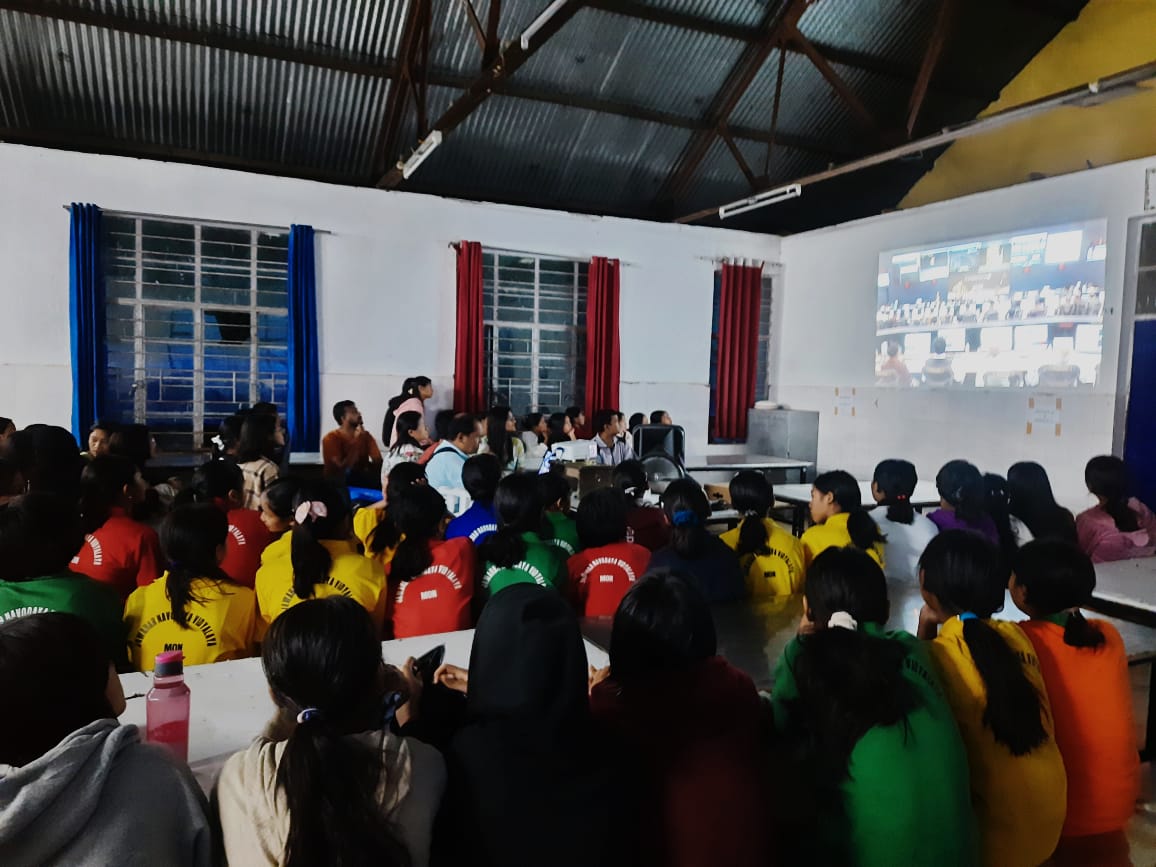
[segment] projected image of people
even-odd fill
[[[1009,235],[881,254],[879,263],[875,369],[877,385],[932,388],[969,387],[1093,388],[1098,382],[1101,356],[1107,221],[1091,221]]]

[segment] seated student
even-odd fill
[[[1009,563],[1013,560],[1019,544],[1016,532],[1012,526],[1009,506],[1008,485],[1006,479],[996,473],[983,473],[982,478],[984,493],[984,508],[996,527],[998,544],[1001,551]]]
[[[592,429],[594,433],[594,442],[596,446],[597,463],[601,465],[614,466],[635,457],[632,448],[623,436],[624,418],[620,421],[620,414],[615,410],[601,410],[593,416]]]
[[[451,409],[438,410],[434,417],[433,441],[427,446],[418,462],[423,465],[427,464],[430,458],[440,445],[448,439],[450,426],[457,414]]]
[[[631,778],[611,739],[592,723],[589,706],[587,657],[574,611],[560,595],[529,584],[516,584],[496,593],[483,610],[475,633],[468,671],[446,664],[434,675],[437,682],[466,693],[468,722],[452,739],[446,759],[453,770],[444,810],[447,826],[445,863],[489,867],[617,867],[639,863],[630,841],[638,831],[633,813],[639,800],[628,788]]]
[[[497,531],[497,519],[494,509],[493,502],[501,476],[501,468],[496,457],[490,454],[478,454],[469,458],[463,466],[462,473],[463,485],[473,501],[471,506],[461,515],[451,520],[445,531],[446,540],[464,537],[476,545],[480,545],[487,538]]]
[[[647,570],[652,553],[640,545],[627,541],[627,518],[629,505],[624,494],[614,487],[592,491],[580,503],[577,515],[576,528],[581,552],[570,557],[567,564],[571,595],[581,616],[613,616],[622,599]]]
[[[146,486],[134,464],[124,456],[107,455],[89,460],[81,476],[81,510],[86,536],[85,542],[70,565],[73,570],[113,587],[124,600],[139,586],[146,586],[161,575],[163,559],[156,530],[131,518],[135,505],[144,501]]]
[[[564,415],[570,429],[568,436],[573,440],[581,439],[587,436],[587,418],[583,409],[577,406],[570,406],[565,410]]]
[[[244,475],[245,489],[242,507],[256,510],[260,508],[261,493],[279,477],[280,470],[274,459],[278,445],[276,420],[268,415],[251,413],[246,416],[242,425],[237,455],[237,462]]]
[[[467,414],[460,414],[455,416],[450,424],[446,440],[442,442],[434,452],[426,465],[426,475],[430,486],[442,491],[455,491],[463,488],[462,477],[462,467],[469,456],[477,453],[481,439],[475,417]]]
[[[784,849],[797,856],[797,863],[862,865],[866,867],[901,865],[975,865],[979,847],[968,787],[968,758],[951,709],[923,643],[906,632],[885,630],[890,608],[885,577],[877,562],[860,549],[832,547],[819,554],[807,572],[803,630],[785,648],[774,675],[773,715],[784,763],[775,765],[780,780]]]
[[[12,434],[3,444],[5,456],[16,463],[26,483],[26,491],[33,492],[55,493],[75,503],[79,497],[81,472],[85,462],[80,456],[76,440],[70,432],[60,427],[41,424],[34,424]]]
[[[299,479],[290,476],[280,478],[266,489],[262,496],[260,517],[272,540],[261,553],[261,563],[277,558],[290,556],[292,536],[290,532],[293,525],[293,502],[301,483]]]
[[[628,430],[632,433],[639,427],[647,424],[647,416],[643,413],[635,413],[630,416],[628,423]]]
[[[400,531],[401,539],[386,571],[389,597],[388,617],[392,622],[393,638],[399,638],[456,631],[472,627],[471,606],[476,581],[477,559],[473,544],[465,537],[448,540],[442,538],[447,516],[445,500],[437,491],[425,485],[414,485],[400,493],[390,507],[390,518]]]
[[[33,491],[0,510],[0,622],[39,612],[58,612],[75,614],[87,621],[96,631],[104,644],[105,655],[121,669],[127,670],[122,600],[114,588],[69,570],[70,560],[85,542],[79,515],[74,504],[61,496]]]
[[[625,493],[631,505],[628,514],[628,526],[627,539],[643,546],[652,551],[656,551],[668,545],[670,537],[670,527],[665,513],[661,508],[648,504],[645,499],[650,490],[646,473],[640,461],[630,460],[617,465],[612,472],[612,483]]]
[[[571,515],[571,488],[568,480],[558,469],[537,476],[549,532],[549,540],[568,556],[572,556],[580,549],[576,524]]]
[[[880,566],[884,566],[884,538],[875,522],[861,506],[861,492],[857,481],[847,471],[835,470],[820,474],[812,483],[810,515],[814,525],[805,531],[801,539],[804,549],[805,561],[808,566],[822,551],[830,547],[854,546],[866,551]]]
[[[546,442],[549,430],[548,416],[541,412],[530,412],[522,418],[522,432],[520,436],[527,451],[538,447]]]
[[[1036,540],[1017,551],[1010,593],[1017,607],[1032,619],[1019,624],[1036,650],[1054,717],[1055,735],[1067,775],[1067,807],[1062,836],[1066,838],[1121,832],[1133,815],[1140,788],[1138,748],[1133,717],[1132,691],[1125,648],[1117,629],[1103,620],[1086,620],[1079,609],[1090,600],[1097,579],[1092,561],[1072,544],[1056,540]]]
[[[176,762],[164,748],[143,743],[136,725],[119,725],[116,718],[125,711],[125,696],[103,640],[82,618],[65,613],[37,613],[7,621],[0,617],[0,691],[8,711],[0,715],[0,863],[7,865],[88,864],[146,864],[203,867],[216,863],[205,799],[187,767]]]
[[[487,538],[478,548],[483,570],[481,586],[490,597],[511,584],[532,583],[562,591],[567,582],[566,554],[543,535],[547,529],[540,489],[536,476],[516,474],[502,480],[497,489],[494,500],[494,510],[497,517],[498,531]]]
[[[222,769],[215,792],[225,857],[238,865],[405,864],[421,867],[428,865],[433,823],[446,785],[445,763],[435,748],[390,732],[391,719],[407,720],[420,695],[420,680],[384,663],[377,628],[362,607],[340,596],[308,601],[282,614],[271,626],[262,645],[262,661],[270,692],[277,707],[276,716],[249,748],[229,758]]]
[[[940,507],[928,514],[928,518],[942,531],[953,529],[969,530],[981,534],[998,546],[1000,542],[999,531],[993,519],[986,509],[983,477],[975,466],[964,460],[952,460],[942,467],[936,477],[936,486],[941,498]]]
[[[343,400],[334,405],[332,414],[339,427],[326,434],[322,441],[322,453],[326,478],[338,483],[362,487],[376,487],[381,473],[382,457],[379,447],[372,434],[365,430],[362,416],[353,400]]]
[[[957,721],[970,759],[972,801],[977,818],[983,864],[989,867],[1037,867],[1051,855],[1060,837],[1066,810],[1066,772],[1053,732],[1053,718],[1037,655],[1023,631],[1014,623],[991,619],[992,614],[1002,607],[1009,576],[996,545],[974,531],[946,530],[930,541],[919,562],[924,605],[920,613],[919,637],[931,640],[927,646]]]
[[[1009,468],[1007,476],[1008,507],[1013,531],[1020,546],[1034,539],[1054,539],[1078,544],[1075,519],[1070,511],[1056,502],[1046,470],[1038,463],[1026,461],[1014,464]]]
[[[286,474],[290,472],[290,465],[291,447],[285,425],[285,420],[274,403],[261,401],[256,403],[249,409],[249,413],[270,415],[274,420],[278,445],[273,458],[278,465],[281,474]]]
[[[804,557],[802,542],[769,518],[775,501],[772,485],[762,472],[750,470],[737,473],[728,485],[732,507],[744,516],[739,526],[723,534],[720,539],[737,554],[746,582],[748,594],[755,597],[792,595],[803,591]]]
[[[642,864],[669,867],[761,867],[769,863],[768,802],[759,740],[760,702],[752,679],[717,654],[715,629],[709,606],[690,580],[666,572],[650,573],[631,588],[614,616],[610,646],[610,667],[594,674],[590,698],[592,714],[624,743],[649,795],[642,802],[641,828]]]
[[[136,589],[126,602],[124,616],[131,662],[138,671],[152,671],[157,653],[169,650],[182,650],[186,665],[197,665],[252,656],[258,634],[255,592],[236,583],[219,567],[225,555],[229,528],[227,514],[211,504],[179,505],[164,520],[160,538],[169,563],[169,572],[148,586]]]
[[[547,442],[549,447],[566,442],[574,441],[576,438],[571,417],[564,413],[552,413],[548,419],[548,433]]]
[[[287,610],[306,599],[339,595],[351,598],[371,613],[379,630],[383,625],[386,601],[384,572],[380,563],[363,555],[352,535],[350,508],[345,493],[331,482],[303,482],[294,500],[294,526],[291,531],[291,554],[288,559],[282,558],[264,562],[258,572],[255,584],[261,618],[266,626]]]
[[[885,540],[885,573],[888,578],[914,582],[918,580],[918,560],[926,546],[939,531],[938,527],[927,517],[916,512],[910,501],[918,480],[916,469],[909,461],[898,459],[888,459],[879,463],[874,470],[871,492],[878,507],[869,513]]]
[[[220,564],[220,570],[237,583],[252,589],[265,548],[273,541],[273,534],[267,529],[264,511],[269,487],[262,495],[262,511],[242,508],[244,477],[239,467],[229,461],[211,461],[197,468],[192,477],[190,488],[182,492],[183,498],[191,502],[211,504],[226,514],[228,521],[228,532],[225,557]]]
[[[83,457],[90,459],[110,454],[111,437],[118,427],[112,423],[104,420],[97,420],[90,428],[87,443],[87,451],[82,453]]]
[[[358,509],[353,516],[353,533],[361,544],[364,556],[379,562],[383,567],[387,567],[401,538],[401,533],[390,519],[388,509],[388,502],[397,500],[401,492],[413,485],[426,485],[424,466],[418,464],[406,463],[395,466],[386,479],[383,491],[384,498],[380,503]]]
[[[668,412],[664,410],[654,410],[650,416],[650,425],[664,425],[669,426],[674,424],[672,418]]]
[[[738,559],[733,551],[716,536],[709,532],[705,525],[710,513],[710,507],[705,492],[693,479],[686,478],[673,481],[662,495],[663,509],[672,528],[669,545],[653,553],[649,567],[652,571],[663,569],[688,575],[696,581],[696,586],[710,602],[723,602],[741,599],[746,596],[746,587]]]
[[[1094,563],[1152,556],[1156,553],[1156,518],[1146,505],[1130,495],[1131,482],[1127,468],[1123,461],[1113,456],[1097,456],[1086,464],[1085,479],[1088,489],[1099,500],[1097,505],[1081,513],[1076,520],[1078,538],[1081,549],[1090,556]]]
[[[478,453],[492,453],[499,459],[503,474],[507,474],[516,471],[525,453],[525,446],[517,435],[517,420],[508,406],[495,406],[490,410],[485,419],[486,434],[479,444]]]
[[[425,425],[423,415],[417,412],[406,412],[398,416],[396,424],[397,438],[384,457],[382,473],[386,475],[396,466],[402,463],[419,461],[425,450],[421,443],[429,440],[429,433]]]
[[[217,435],[212,438],[212,460],[227,460],[236,462],[240,441],[241,430],[247,412],[237,413],[222,420],[219,426]]]
[[[954,384],[954,372],[952,368],[952,359],[947,353],[947,341],[942,337],[936,337],[932,342],[932,354],[925,362],[922,372],[924,383],[929,386],[938,387],[948,386]]]

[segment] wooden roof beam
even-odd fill
[[[923,57],[920,70],[909,101],[906,127],[907,139],[912,138],[918,117],[924,103],[936,65],[951,31],[956,9],[955,0],[941,0],[934,29]]]

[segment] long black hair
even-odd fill
[[[293,591],[301,599],[312,598],[315,585],[327,582],[332,566],[332,556],[321,540],[343,540],[348,537],[350,508],[344,493],[333,484],[326,481],[309,481],[303,483],[294,498],[295,513],[304,503],[314,504],[303,520],[296,522],[291,532],[291,559],[293,570]],[[324,515],[314,514],[323,511]]]
[[[381,753],[347,735],[383,727],[383,698],[380,683],[383,660],[377,632],[370,615],[354,601],[339,596],[303,602],[274,619],[263,642],[262,665],[275,702],[291,717],[308,710],[289,736],[276,773],[277,785],[284,794],[290,820],[283,860],[286,867],[311,867],[318,864],[408,866],[412,859],[379,805],[378,791],[393,782],[385,779]]]
[[[227,506],[230,493],[242,494],[244,487],[244,474],[238,465],[230,461],[216,460],[201,465],[194,471],[189,487],[177,495],[178,502],[214,503],[220,501]]]
[[[612,674],[617,682],[626,686],[636,682],[642,683],[658,675],[686,670],[717,653],[717,635],[709,605],[694,581],[674,572],[657,570],[647,574],[627,592],[615,613],[610,640],[610,661]]]
[[[710,505],[705,493],[697,482],[689,478],[682,478],[671,482],[661,496],[662,506],[671,525],[670,546],[679,557],[693,561],[703,555],[709,534],[704,526],[710,514]]]
[[[619,488],[636,506],[649,491],[649,482],[644,468],[640,460],[631,459],[614,466],[611,475],[612,484]]]
[[[936,489],[943,500],[952,507],[957,517],[965,523],[973,527],[979,527],[988,515],[985,508],[984,485],[981,473],[973,464],[961,459],[946,462],[936,475]]]
[[[388,448],[393,438],[393,433],[396,421],[396,411],[407,400],[419,397],[420,388],[432,386],[431,378],[424,376],[415,376],[404,380],[400,393],[389,400],[387,412],[384,418],[382,432],[382,441]]]
[[[963,619],[963,636],[985,688],[986,696],[983,721],[998,742],[1004,744],[1014,756],[1027,755],[1049,739],[1043,721],[1044,706],[1040,695],[1024,671],[1024,665],[1016,653],[986,619],[1002,608],[1009,574],[996,546],[983,535],[964,530],[947,530],[934,537],[921,555],[919,565],[925,592],[934,594],[944,612],[954,614],[971,613],[976,616]]]
[[[446,511],[445,499],[437,490],[427,485],[410,485],[396,500],[391,500],[389,506],[390,518],[401,533],[401,540],[397,547],[390,565],[389,580],[394,585],[403,581],[409,581],[423,574],[433,561],[429,543],[438,538]]]
[[[548,431],[547,444],[552,447],[556,444],[570,442],[570,437],[564,430],[568,417],[565,413],[558,412],[550,415],[548,421]]]
[[[812,486],[822,494],[830,494],[841,511],[848,514],[847,528],[853,545],[865,551],[871,550],[874,545],[885,542],[886,538],[880,531],[877,524],[862,507],[862,496],[858,481],[848,472],[841,470],[833,470],[821,474],[813,481]]]
[[[385,494],[387,504],[382,518],[372,532],[368,540],[368,547],[371,554],[380,555],[391,549],[396,549],[401,540],[401,531],[391,517],[389,504],[400,498],[409,487],[425,483],[426,475],[424,466],[415,462],[404,462],[393,466],[386,479]]]
[[[770,555],[769,534],[765,522],[774,504],[773,487],[762,472],[747,469],[735,475],[728,486],[732,507],[743,515],[739,532],[739,537],[735,552],[741,558],[747,555],[761,556]]]
[[[1133,532],[1139,528],[1138,516],[1129,506],[1131,483],[1130,475],[1126,464],[1118,457],[1105,455],[1094,457],[1087,462],[1085,470],[1085,481],[1089,491],[1096,496],[1103,499],[1103,508],[1113,519],[1118,530],[1122,532]]]
[[[911,501],[918,479],[916,468],[911,462],[900,459],[886,459],[876,465],[873,476],[873,481],[877,489],[884,497],[879,506],[886,506],[886,518],[892,522],[907,525],[913,524],[916,513]]]
[[[524,533],[533,532],[541,535],[543,531],[544,509],[540,487],[536,476],[528,474],[512,474],[499,483],[494,499],[493,506],[499,530],[487,537],[480,546],[479,555],[483,561],[505,568],[512,567],[525,557],[527,549],[526,541],[522,537]]]
[[[149,426],[141,424],[127,424],[119,426],[110,436],[110,453],[127,457],[143,472],[146,464],[152,457],[153,438]]]
[[[1018,550],[1014,565],[1015,583],[1024,589],[1027,603],[1035,613],[1048,617],[1067,612],[1064,628],[1064,642],[1072,647],[1095,648],[1103,645],[1106,639],[1100,629],[1084,617],[1079,608],[1089,602],[1096,585],[1096,574],[1092,560],[1076,545],[1055,539],[1040,539],[1028,543]]]
[[[107,521],[113,508],[126,502],[125,489],[135,486],[138,469],[130,459],[120,455],[106,454],[89,460],[81,473],[80,508],[84,531],[92,534]]]
[[[599,548],[622,541],[627,537],[629,504],[624,494],[615,488],[603,488],[588,493],[580,502],[576,517],[576,529],[580,545],[584,549]]]
[[[238,463],[247,463],[263,458],[272,460],[275,455],[277,422],[275,417],[267,414],[249,413],[244,417],[239,440],[237,458]]]
[[[1010,563],[1018,547],[1017,540],[1010,523],[1009,499],[1006,479],[996,473],[985,473],[983,477],[984,491],[984,506],[996,527],[1001,551]]]
[[[506,430],[506,426],[512,414],[510,407],[506,406],[495,406],[487,414],[485,424],[488,451],[498,458],[503,468],[507,467],[514,458],[514,447],[511,434]]]
[[[32,491],[0,509],[0,581],[18,582],[68,573],[69,563],[86,541],[75,502],[55,493]]]
[[[464,463],[462,469],[462,483],[473,502],[488,508],[492,507],[495,494],[501,479],[502,468],[495,456],[488,453],[472,455]]]
[[[187,504],[176,507],[162,522],[160,533],[161,546],[168,562],[167,593],[170,599],[172,621],[182,628],[188,628],[188,608],[191,603],[205,601],[193,593],[192,584],[198,580],[207,579],[216,583],[218,587],[235,583],[221,570],[217,556],[219,548],[225,545],[228,534],[228,517],[222,510],[210,504]]]
[[[536,411],[527,413],[522,420],[523,431],[529,433],[533,434],[540,444],[544,441],[543,437],[535,430],[546,416],[541,412]]]
[[[238,413],[227,417],[220,422],[217,435],[213,440],[212,458],[216,460],[221,459],[236,460],[236,451],[240,442],[241,432],[247,413]]]
[[[1009,469],[1007,476],[1009,513],[1022,521],[1035,539],[1059,539],[1074,543],[1077,539],[1074,519],[1071,513],[1056,502],[1046,470],[1038,463],[1027,461],[1014,463]]]
[[[272,512],[283,521],[292,522],[294,515],[294,499],[301,486],[301,480],[293,476],[283,476],[272,482],[261,494]]]
[[[396,422],[397,438],[392,448],[386,443],[391,453],[398,453],[403,446],[408,445],[421,449],[421,445],[413,435],[421,426],[423,419],[422,414],[415,411],[407,411],[399,415]]]

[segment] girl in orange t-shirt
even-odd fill
[[[1086,620],[1078,608],[1090,598],[1095,586],[1095,569],[1089,557],[1073,544],[1055,540],[1036,540],[1022,547],[1016,558],[1010,593],[1017,607],[1032,619],[1020,624],[1036,651],[1054,715],[1055,735],[1067,773],[1067,813],[1061,837],[1074,838],[1122,831],[1132,815],[1139,790],[1139,762],[1126,653],[1119,632],[1106,621]]]

